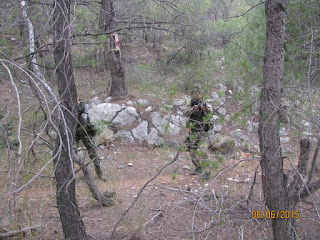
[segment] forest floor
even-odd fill
[[[193,168],[188,152],[182,151],[176,161],[164,169],[160,175],[146,187],[139,197],[137,202],[122,221],[115,232],[114,239],[143,239],[147,240],[158,239],[182,240],[183,239],[272,239],[271,221],[267,217],[258,218],[256,211],[267,212],[264,200],[261,184],[261,174],[259,166],[259,159],[247,153],[236,155],[225,156],[223,161],[219,161],[213,152],[208,151],[209,161],[218,163],[216,168],[211,170],[211,179],[203,180],[201,175],[191,175]],[[114,198],[115,205],[111,207],[102,207],[92,196],[88,189],[81,172],[77,175],[76,184],[78,206],[88,234],[91,239],[109,239],[115,225],[125,211],[134,200],[145,183],[156,175],[158,171],[175,157],[177,150],[165,147],[153,148],[137,143],[133,144],[114,142],[112,146],[101,150],[100,155],[106,158],[102,161],[103,169],[107,178],[107,182],[95,179],[101,192],[113,190],[116,194]],[[35,180],[32,184],[16,196],[17,210],[15,222],[20,227],[32,226],[41,223],[41,229],[33,233],[18,237],[22,239],[64,239],[55,198],[55,187],[52,179],[40,178]],[[305,203],[297,208],[300,215],[297,223],[303,239],[316,239],[319,224],[313,224],[309,217],[315,211],[310,211],[312,206]],[[174,137],[177,142],[182,143],[187,135],[187,128],[179,136]],[[291,158],[297,159],[297,152]],[[89,165],[93,174],[93,166]],[[85,159],[89,161],[87,153]]]
[[[192,167],[188,152],[182,151],[176,161],[164,169],[161,174],[144,189],[139,196],[138,200],[119,225],[115,232],[114,239],[146,240],[221,239],[272,239],[271,219],[266,216],[259,218],[257,211],[267,214],[261,183],[261,173],[259,165],[259,158],[248,153],[241,153],[237,155],[224,156],[223,161],[212,152],[208,151],[209,161],[218,163],[216,168],[210,169],[211,177],[207,180],[203,180],[201,175],[191,175]],[[164,147],[152,148],[140,143],[131,144],[114,142],[112,147],[101,149],[100,155],[106,158],[101,162],[108,181],[95,180],[101,192],[112,190],[116,193],[114,197],[114,207],[102,207],[92,196],[88,189],[81,172],[77,176],[76,182],[77,200],[89,239],[109,239],[116,223],[136,198],[144,184],[156,175],[158,171],[176,156],[176,149]],[[55,198],[55,186],[52,178],[38,177],[22,191],[14,196],[14,207],[10,201],[3,200],[1,208],[2,216],[1,225],[9,229],[16,229],[41,224],[41,228],[14,239],[64,239]],[[105,72],[91,72],[76,70],[76,78],[79,96],[86,96],[86,100],[90,100],[97,95],[102,102],[106,97],[108,86],[105,82]],[[318,239],[320,228],[318,212],[311,200],[298,205],[299,217],[297,221],[297,230],[301,239]],[[150,101],[156,101],[137,91],[135,86],[129,86],[130,100],[144,98]],[[12,96],[11,85],[2,83],[1,90],[2,97],[10,99]],[[23,104],[25,108],[35,99],[25,97],[31,94],[30,90],[26,90]],[[178,142],[182,144],[188,133],[187,129],[174,138]],[[299,153],[297,149],[289,156],[296,165]],[[231,124],[222,130],[225,135],[236,126]],[[285,168],[290,168],[290,163],[286,163]],[[129,99],[122,99],[117,102],[126,101]],[[9,215],[7,210],[13,208]],[[86,154],[86,161],[90,160]],[[93,174],[93,167],[89,165]],[[231,110],[235,106],[229,106]]]

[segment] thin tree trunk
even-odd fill
[[[25,1],[21,1],[22,10],[22,14],[26,23],[27,23],[28,28],[29,44],[29,52],[31,53],[35,52],[36,48],[35,47],[35,39],[34,28],[32,23],[28,17],[28,15],[26,9],[26,3]],[[30,56],[31,68],[32,70],[40,81],[42,85],[50,96],[51,100],[54,100],[53,93],[53,91],[47,82],[44,76],[41,72],[37,63],[37,60],[35,56],[33,55]]]
[[[313,157],[312,164],[309,177],[308,180],[309,183],[311,183],[313,176],[314,172],[315,172],[317,160],[319,155],[320,145],[320,136],[317,141],[317,143]]]
[[[109,42],[106,43],[108,65],[110,66],[111,76],[112,80],[111,85],[111,96],[127,96],[128,92],[126,85],[124,65],[121,56],[121,51],[115,49],[115,40],[112,34],[109,37]],[[113,0],[102,0],[101,10],[100,15],[100,20],[99,24],[102,29],[108,32],[114,31],[117,24],[115,18],[115,14],[113,6]]]
[[[283,163],[281,151],[279,130],[280,126],[281,95],[283,90],[282,83],[284,68],[285,42],[286,32],[286,0],[267,0],[265,12],[267,20],[266,43],[263,81],[263,85],[260,102],[261,106],[260,111],[259,134],[261,157],[262,181],[264,194],[267,206],[271,210],[277,212],[294,210],[289,197],[289,193],[287,187],[287,179],[283,172]],[[282,240],[295,238],[295,228],[294,218],[272,218],[272,225],[274,239]]]
[[[56,185],[57,190],[56,195],[59,212],[65,239],[87,239],[85,229],[77,204],[75,194],[75,183],[72,157],[73,145],[77,121],[75,117],[77,113],[76,109],[77,105],[77,94],[71,61],[70,38],[70,0],[56,0],[54,8],[54,50],[58,87],[61,103],[61,113],[59,127],[59,136],[57,140],[56,147],[54,152],[56,157],[54,160]]]

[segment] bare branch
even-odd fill
[[[143,186],[139,191],[137,195],[134,200],[128,208],[122,215],[121,217],[115,225],[112,232],[110,239],[112,240],[114,237],[114,235],[118,226],[126,215],[132,208],[135,204],[139,198],[144,189],[155,179],[159,176],[164,169],[175,162],[178,158],[180,153],[179,150],[178,150],[174,159],[161,168],[156,175],[146,182]]]
[[[40,224],[38,225],[37,225],[30,227],[24,228],[20,230],[7,232],[3,233],[0,233],[0,239],[5,239],[11,237],[15,237],[21,234],[21,233],[25,233],[31,230],[34,230],[42,227],[41,226]]]
[[[316,165],[317,160],[318,158],[320,147],[320,138],[319,136],[317,143],[315,151],[313,157],[312,164],[309,177],[308,180],[309,184],[312,181],[313,175],[315,171]]]

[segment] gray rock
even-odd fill
[[[215,138],[215,131],[212,129],[211,129],[207,132],[209,140],[209,144],[210,146],[212,142],[213,142]]]
[[[147,139],[148,133],[148,121],[142,121],[138,126],[133,129],[132,130],[132,134],[134,138],[140,141],[145,141]]]
[[[283,136],[287,136],[288,134],[288,133],[285,128],[281,128],[279,132],[280,135]]]
[[[259,123],[257,122],[247,121],[246,124],[246,129],[250,132],[254,132],[258,130]]]
[[[182,105],[184,106],[180,106],[180,109],[184,111],[188,108],[186,105]]]
[[[179,120],[180,122],[180,126],[186,127],[187,126],[188,118],[183,116],[180,116]]]
[[[177,110],[177,114],[183,116],[184,114],[181,110]]]
[[[103,104],[95,105],[89,109],[89,113],[91,121],[94,123],[95,123],[100,120],[102,120],[108,122],[109,122],[115,117],[116,113],[122,110],[122,108],[119,104],[105,103],[101,103]]]
[[[224,94],[227,90],[227,87],[222,84],[218,84],[217,86],[217,90],[218,88],[219,90],[224,92]]]
[[[310,122],[306,121],[307,120],[303,120],[301,121],[304,127],[309,128],[311,126]]]
[[[225,122],[229,122],[231,119],[230,114],[229,116],[228,114],[224,116],[224,118]]]
[[[158,134],[158,130],[154,128],[151,128],[151,130],[147,137],[147,144],[150,146],[159,146],[163,144],[164,142],[164,141]]]
[[[227,90],[226,94],[230,96],[233,94],[232,90]]]
[[[235,138],[235,142],[237,147],[242,146],[248,143],[251,144],[250,140],[248,136],[244,134],[243,133],[241,129],[237,129],[235,130],[231,132],[230,131],[230,135],[234,140]]]
[[[215,138],[215,140],[211,142],[211,149],[214,151],[221,152],[219,153],[226,154],[230,154],[234,152],[235,144],[235,140],[227,137],[228,136],[221,135],[217,135]],[[218,140],[220,141],[217,141]]]
[[[138,119],[139,115],[134,107],[127,107],[121,110],[112,122],[114,124],[122,126],[130,124],[134,122]]]
[[[222,106],[226,103],[226,97],[224,96],[222,97],[220,97],[219,100],[219,105]]]
[[[186,126],[186,124],[188,120],[189,119],[183,116],[177,115],[171,115],[170,119],[174,125],[179,126],[179,127],[182,126]]]
[[[106,103],[110,103],[112,99],[112,97],[111,96],[107,97],[104,101]]]
[[[219,116],[215,115],[213,115],[211,119],[212,122],[217,122],[215,121],[219,120]]]
[[[186,104],[186,101],[183,99],[177,99],[173,100],[172,104],[175,106],[181,106]]]
[[[103,130],[96,139],[96,140],[98,146],[101,145],[105,145],[109,144],[113,141],[115,140],[114,132],[111,130],[107,128]]]
[[[211,92],[210,96],[212,101],[218,101],[220,97],[219,96],[216,92]]]
[[[250,94],[250,99],[256,97],[260,90],[260,89],[255,86],[251,86],[248,90]]]
[[[164,106],[160,108],[160,111],[166,113],[170,112],[173,108],[175,106],[171,105],[167,105],[165,104]]]
[[[290,141],[290,137],[280,137],[280,142],[283,143],[289,143]]]
[[[120,141],[128,143],[133,143],[135,142],[134,139],[131,134],[130,131],[122,130],[118,131],[115,135],[115,138]]]
[[[219,124],[215,124],[213,128],[214,131],[216,132],[220,132],[222,130],[222,126]]]
[[[89,101],[89,104],[92,108],[93,105],[97,105],[102,103],[99,99],[98,97],[94,97],[93,99]]]
[[[153,110],[152,106],[148,106],[145,110],[145,112],[151,112]]]
[[[169,115],[164,115],[160,113],[156,112],[152,112],[150,115],[152,124],[161,134],[165,134],[174,135],[180,132],[180,127],[174,124],[173,121],[177,122],[176,118]]]
[[[217,110],[218,114],[219,114],[223,116],[224,116],[228,113],[227,112],[226,108],[222,107],[221,107]]]
[[[137,105],[138,104],[142,106],[149,106],[150,104],[151,103],[147,100],[143,99],[140,99],[137,101]]]
[[[305,131],[301,133],[305,136],[313,136],[315,134]]]

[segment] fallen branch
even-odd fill
[[[184,46],[181,48],[174,54],[173,55],[170,59],[167,60],[166,65],[167,67],[169,65],[170,61],[172,61],[179,53],[181,51],[186,47]]]
[[[102,206],[107,207],[113,206],[114,204],[113,200],[108,196],[104,195],[106,194],[101,194],[92,177],[89,169],[82,159],[80,158],[75,154],[73,154],[74,163],[75,162],[78,164],[84,175],[85,180],[89,188],[89,189],[93,196]]]
[[[132,203],[122,215],[121,217],[115,225],[112,232],[110,239],[112,240],[114,237],[115,232],[118,226],[126,215],[132,208],[135,204],[139,198],[144,189],[155,179],[157,178],[164,169],[173,163],[177,160],[180,153],[179,150],[178,150],[174,159],[161,168],[156,175],[146,182],[142,188],[139,191],[137,195]]]
[[[12,231],[4,233],[0,233],[0,239],[4,239],[10,237],[15,237],[20,234],[23,233],[25,233],[31,230],[33,230],[37,229],[41,227],[40,223],[39,225],[37,225],[30,227],[24,228],[20,230]]]

